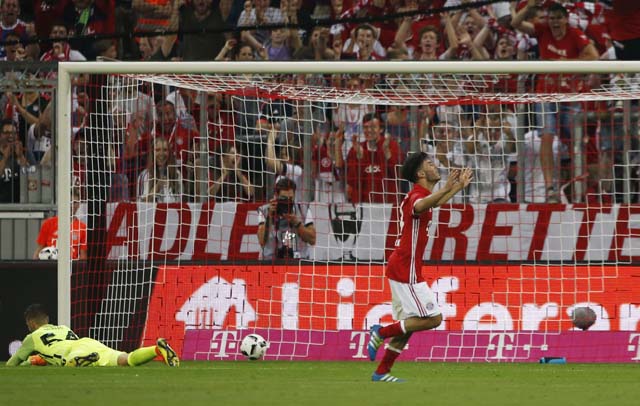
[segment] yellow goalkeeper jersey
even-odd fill
[[[49,364],[56,365],[63,365],[67,355],[72,349],[74,342],[78,340],[78,336],[70,329],[67,326],[46,324],[26,336],[17,352],[7,361],[7,365],[12,366],[16,366],[27,360],[29,356],[36,353],[41,355]]]

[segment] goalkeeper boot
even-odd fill
[[[180,363],[179,358],[174,350],[170,346],[164,338],[158,338],[156,345],[156,351],[163,359],[166,365],[173,367],[178,367]]]
[[[367,348],[368,354],[371,361],[375,360],[378,348],[381,346],[385,339],[380,336],[379,331],[383,326],[376,324],[371,327],[370,331],[370,335],[369,342]]]
[[[85,367],[90,366],[100,360],[100,356],[96,351],[85,356],[76,356],[66,363],[66,366],[75,367]]]
[[[374,372],[372,376],[372,381],[376,382],[380,382],[399,383],[406,382],[406,380],[398,378],[388,373],[384,374],[378,374]]]

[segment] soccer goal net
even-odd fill
[[[258,333],[268,341],[267,359],[322,360],[365,360],[369,327],[392,322],[391,293],[385,277],[385,265],[401,230],[398,207],[411,186],[401,178],[401,166],[410,152],[425,151],[440,170],[442,186],[452,168],[470,167],[475,174],[471,185],[433,213],[422,271],[442,311],[443,323],[435,330],[414,334],[402,357],[406,360],[487,361],[529,361],[562,355],[577,361],[637,361],[640,357],[640,291],[637,266],[640,256],[638,109],[640,63],[402,63],[223,63],[60,63],[58,140],[60,233],[59,318],[78,332],[125,351],[165,336],[186,360],[229,360],[242,358],[238,345],[246,334]],[[588,331],[581,331],[571,322],[574,309],[591,307],[598,317]],[[88,240],[85,260],[73,234],[77,220],[86,223]]]

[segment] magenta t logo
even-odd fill
[[[368,342],[368,332],[362,331],[352,331],[350,339],[349,348],[351,350],[355,350],[355,354],[350,358],[358,359],[362,358],[364,359],[368,358],[368,355],[365,355],[364,351],[366,346]]]
[[[229,352],[234,354],[238,352],[238,346],[237,331],[215,331],[211,339],[210,350],[214,353],[217,358],[225,358],[229,357]]]
[[[513,351],[514,347],[512,344],[514,337],[514,333],[492,333],[489,338],[489,343],[487,347],[487,352],[495,350],[495,355],[488,357],[494,359],[501,359],[512,358],[512,356],[505,356],[503,351]]]
[[[640,360],[640,334],[630,334],[629,339],[628,351],[630,352],[634,352],[635,350],[635,356],[630,360],[635,361],[636,361]]]

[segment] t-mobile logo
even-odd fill
[[[502,359],[511,358],[511,356],[505,356],[504,352],[507,351],[512,352],[515,348],[513,344],[514,337],[514,333],[495,333],[490,335],[489,340],[489,344],[487,347],[487,354],[488,356],[490,351],[495,351],[494,355],[488,358],[495,359]]]
[[[628,351],[631,352],[635,352],[635,356],[630,360],[635,361],[636,361],[640,360],[640,334],[630,334],[628,343],[629,343],[628,347]]]
[[[210,348],[213,353],[217,353],[216,356],[218,358],[225,358],[229,357],[229,353],[236,354],[238,353],[237,335],[237,331],[217,331],[213,333],[211,341]]]
[[[364,359],[369,357],[365,353],[365,349],[368,343],[369,333],[364,331],[353,331],[350,338],[349,349],[351,350],[355,350],[355,354],[351,358],[358,359]]]

